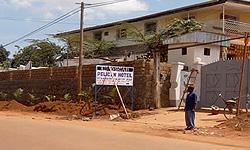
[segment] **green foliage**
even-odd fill
[[[47,39],[45,40],[31,40],[30,43],[31,43],[29,46],[22,48],[19,49],[18,53],[14,54],[13,57],[12,63],[13,67],[16,67],[21,65],[25,65],[30,61],[32,61],[32,65],[36,67],[49,67],[54,66],[56,65],[56,61],[61,59],[63,54],[62,51],[61,47],[52,42]]]
[[[85,55],[87,57],[91,57],[89,58],[97,57],[110,56],[110,55],[112,51],[116,47],[114,43],[110,41],[98,40],[86,40],[85,45],[85,52],[86,50]]]
[[[143,44],[149,48],[153,49],[162,44],[162,42],[168,38],[181,35],[187,33],[194,31],[200,30],[203,28],[203,24],[202,24],[197,21],[193,19],[183,20],[185,19],[175,19],[172,23],[154,33],[148,34],[145,35],[143,31],[144,30],[140,30],[134,26],[133,26],[129,24],[124,24],[123,26],[128,29],[127,30],[128,34],[131,39],[135,41]]]
[[[6,99],[8,95],[5,93],[1,91],[0,94],[0,98],[2,99]]]
[[[8,60],[8,56],[10,55],[10,52],[5,49],[1,44],[0,46],[0,63],[1,65],[4,61]]]
[[[85,57],[94,58],[106,56],[110,56],[110,55],[112,51],[116,46],[112,41],[96,40],[92,39],[84,38],[85,39],[84,43],[84,47]],[[58,36],[60,37],[55,36],[55,38],[59,39],[59,40],[64,42],[65,45],[64,46],[65,53],[68,53],[68,58],[73,58],[77,56],[78,58],[79,54],[79,49],[80,51],[79,42],[80,44],[79,37],[77,36],[72,35],[70,36]]]
[[[110,93],[110,95],[112,98],[116,98],[117,96],[117,91],[116,87],[113,87]]]
[[[68,93],[64,95],[64,100],[66,101],[70,101],[72,97],[71,97],[70,93]]]
[[[51,102],[55,100],[56,98],[56,96],[54,95],[45,95],[47,96],[43,96],[45,97],[47,101]]]
[[[191,32],[199,30],[201,30],[204,26],[205,25],[199,22],[194,19],[175,19],[173,23],[169,24],[166,28],[167,29],[166,31],[166,35],[167,33],[168,37],[172,37],[177,36]]]
[[[88,89],[88,90],[81,91],[78,95],[78,96],[82,97],[82,99],[86,102],[87,102],[91,101],[93,94],[92,96],[93,92],[93,90],[90,86]]]
[[[36,96],[30,93],[28,93],[29,99],[28,101],[30,105],[34,105],[36,101],[38,98],[34,97]]]
[[[75,57],[78,57],[79,55],[79,50],[80,50],[79,46],[80,40],[79,41],[79,36],[73,35],[69,35],[71,36],[55,36],[53,37],[64,43],[64,45],[62,49],[63,49],[64,53],[64,58],[65,58],[69,57],[67,58],[71,59]]]
[[[11,66],[11,61],[7,60],[5,61],[0,65],[5,69],[9,69]]]
[[[147,34],[145,35],[143,30],[140,30],[134,26],[129,24],[124,24],[123,27],[127,29],[127,33],[130,38],[134,41],[143,44],[146,48],[148,53],[146,57],[149,59],[152,57],[152,51],[156,50],[158,48],[162,45],[163,45],[163,41],[169,38],[176,37],[174,36],[179,36],[183,34],[195,31],[200,30],[202,29],[204,25],[193,19],[183,20],[185,19],[175,19],[172,23],[163,28],[159,29],[157,30],[159,31],[149,34]],[[167,61],[168,54],[166,53],[162,53],[161,60]]]
[[[24,92],[25,91],[21,88],[18,88],[13,94],[16,99],[17,99],[21,98]]]

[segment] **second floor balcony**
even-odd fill
[[[221,33],[232,36],[241,36],[246,34],[244,33],[250,33],[250,25],[249,23],[239,22],[241,21],[228,20],[224,19],[226,20],[222,20],[217,23],[209,24],[205,25],[205,31],[211,31],[211,30],[216,33]]]

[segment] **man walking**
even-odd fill
[[[188,89],[188,94],[186,98],[185,107],[185,118],[186,126],[186,130],[191,130],[195,128],[195,109],[197,102],[197,95],[193,92],[194,90],[194,86],[189,86]]]

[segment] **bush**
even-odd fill
[[[21,88],[18,88],[13,94],[16,99],[17,99],[21,98],[24,92],[25,91]]]
[[[0,94],[0,98],[2,99],[6,99],[8,95],[5,93],[1,91]]]
[[[36,101],[38,98],[34,97],[36,96],[30,93],[28,93],[29,98],[28,102],[30,105],[34,105]]]
[[[50,102],[55,100],[56,98],[56,96],[54,95],[47,95],[43,97],[47,98],[45,99]]]
[[[92,87],[89,87],[88,90],[83,91],[78,94],[78,96],[82,97],[82,99],[86,102],[90,102],[93,96],[93,91]]]
[[[64,95],[64,100],[66,101],[70,101],[72,97],[71,97],[70,93],[68,93]]]

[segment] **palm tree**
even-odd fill
[[[112,41],[107,41],[101,40],[89,39],[84,42],[85,46],[84,49],[85,47],[85,56],[91,58],[97,58],[110,56],[113,50],[116,46],[115,45]]]
[[[161,61],[166,62],[168,62],[168,46],[163,46],[163,41],[169,38],[182,35],[191,32],[199,30],[201,30],[203,26],[204,25],[200,23],[193,19],[183,20],[179,19],[175,19],[172,23],[168,25],[164,28],[158,30],[158,31],[150,33],[151,34],[144,34],[144,32],[135,27],[131,25],[127,25],[128,27],[128,34],[132,39],[145,47],[146,47],[147,52],[147,56],[146,54],[147,59],[154,58],[154,81],[155,87],[154,91],[155,105],[156,109],[161,107],[161,101],[160,94],[161,96],[160,79],[160,63]]]
[[[141,30],[140,30],[134,26],[127,24],[123,25],[127,28],[128,32],[128,34],[131,38],[132,40],[137,42],[145,46],[147,51],[148,57],[151,57],[153,51],[155,51],[160,48],[163,47],[163,41],[169,38],[182,35],[187,33],[195,31],[200,30],[203,28],[203,24],[193,19],[186,19],[188,20],[180,19],[175,19],[172,23],[168,25],[164,28],[162,28],[155,32],[149,33],[151,34],[143,34],[145,33]],[[162,56],[161,60],[163,61],[167,61],[167,51],[163,51],[161,52]]]

